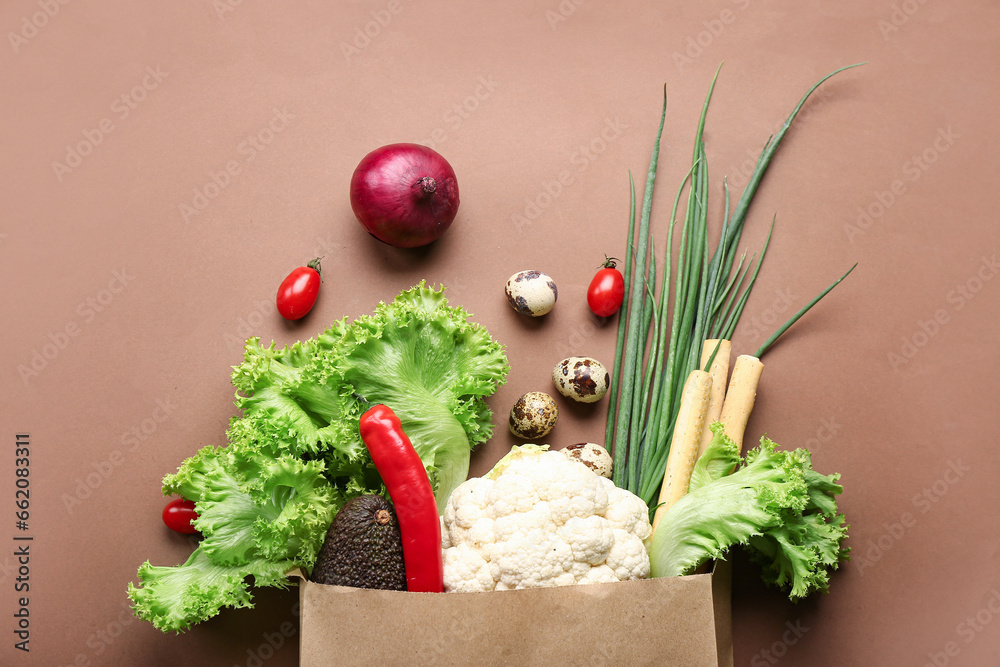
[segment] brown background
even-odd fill
[[[233,408],[229,372],[249,334],[284,343],[314,335],[336,318],[360,315],[421,279],[441,284],[505,345],[513,365],[509,381],[491,401],[500,422],[520,392],[546,388],[551,365],[571,353],[611,358],[615,332],[586,311],[585,286],[604,253],[622,256],[628,203],[627,172],[645,174],[665,81],[670,95],[656,218],[660,243],[671,197],[685,170],[700,104],[715,68],[725,60],[706,133],[718,209],[723,175],[742,188],[748,162],[810,84],[839,65],[869,61],[829,82],[787,138],[751,212],[743,245],[753,253],[777,213],[773,246],[734,342],[735,353],[752,352],[773,327],[856,261],[857,271],[769,354],[748,441],[765,432],[785,446],[809,445],[820,471],[842,471],[855,560],[835,576],[831,593],[794,606],[759,583],[754,567],[737,557],[733,618],[737,665],[986,665],[1000,662],[1000,562],[1000,486],[997,482],[997,209],[1000,3],[988,1],[896,0],[878,2],[726,0],[698,3],[558,1],[498,3],[257,1],[92,3],[16,0],[0,7],[3,160],[0,250],[3,374],[0,538],[14,544],[14,434],[31,434],[31,654],[13,650],[13,547],[0,548],[0,663],[134,665],[295,665],[295,591],[260,591],[257,609],[228,612],[182,636],[166,636],[129,616],[124,592],[140,563],[177,564],[192,546],[160,523],[159,480],[203,444],[219,444]],[[451,232],[424,252],[400,252],[372,241],[354,221],[346,194],[350,175],[364,153],[387,142],[432,140],[459,173],[463,205]],[[292,267],[323,254],[326,280],[316,311],[295,326],[281,321],[273,306],[274,289]],[[528,322],[506,306],[501,288],[508,275],[527,267],[548,271],[560,286],[559,304],[547,319]],[[605,404],[580,410],[566,404],[551,444],[602,439]],[[473,457],[473,474],[486,471],[514,440],[503,429]],[[214,197],[187,221],[181,210],[206,190]],[[238,171],[221,190],[210,186],[227,165]],[[79,162],[66,153],[83,142]]]

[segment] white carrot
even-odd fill
[[[700,368],[704,369],[711,358],[712,362],[708,371],[712,378],[712,384],[708,407],[698,452],[698,458],[705,452],[712,439],[713,434],[710,428],[711,424],[720,420],[724,401],[731,353],[731,341],[724,339],[708,339],[703,344]]]
[[[720,418],[726,434],[736,443],[738,450],[742,453],[744,434],[748,420],[754,406],[757,388],[762,371],[763,365],[758,358],[748,355],[741,355],[737,357],[725,397]]]
[[[712,376],[703,370],[694,370],[690,374],[684,386],[674,429],[659,497],[659,506],[654,515],[653,527],[654,533],[663,514],[688,491],[690,479],[697,458],[706,416],[712,384]]]

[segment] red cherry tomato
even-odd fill
[[[616,268],[615,259],[606,257],[605,263],[591,281],[587,294],[588,305],[594,314],[600,317],[609,317],[619,310],[622,304],[625,292],[624,278],[620,271]]]
[[[176,498],[168,503],[164,509],[162,514],[162,518],[167,527],[176,532],[186,534],[192,534],[198,532],[196,528],[192,525],[193,521],[198,518],[194,502],[181,498]]]
[[[321,281],[321,271],[319,258],[310,261],[307,266],[295,268],[282,282],[277,293],[276,304],[280,315],[289,320],[298,320],[305,316],[312,308],[316,301]]]

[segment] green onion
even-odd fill
[[[620,311],[615,358],[615,377],[609,390],[610,402],[605,443],[614,456],[613,482],[620,487],[628,489],[653,506],[661,484],[684,382],[692,370],[699,367],[703,342],[711,338],[732,338],[762,265],[773,231],[774,221],[761,250],[746,263],[746,252],[741,253],[734,270],[739,242],[753,197],[774,155],[799,111],[818,86],[834,75],[857,65],[839,68],[821,79],[802,97],[777,133],[766,142],[747,184],[731,212],[729,185],[724,181],[724,205],[719,241],[714,249],[709,247],[709,172],[703,136],[707,114],[719,71],[714,75],[698,120],[690,168],[676,191],[670,216],[657,285],[657,260],[650,228],[653,194],[667,103],[666,88],[638,220],[634,180],[629,174],[631,195],[624,275],[628,289]],[[849,274],[850,270],[786,322],[758,350],[755,356],[762,356],[786,330]],[[676,257],[673,250],[679,203],[684,192],[688,197]]]
[[[789,327],[790,327],[820,300],[842,281],[856,268],[857,264],[854,264],[845,274],[831,284],[775,331],[755,353],[754,356],[760,358]]]

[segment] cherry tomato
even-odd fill
[[[625,291],[624,278],[620,271],[616,267],[615,259],[606,257],[604,264],[591,281],[587,294],[588,305],[594,314],[600,317],[609,317],[619,310],[623,301]]]
[[[311,261],[305,266],[294,269],[282,282],[277,293],[276,302],[279,313],[288,320],[298,320],[305,316],[312,308],[316,302],[321,280],[320,258]]]
[[[181,498],[176,498],[168,503],[164,509],[162,514],[162,518],[167,527],[176,532],[186,534],[192,534],[198,532],[196,528],[192,525],[193,521],[198,518],[194,502]]]

